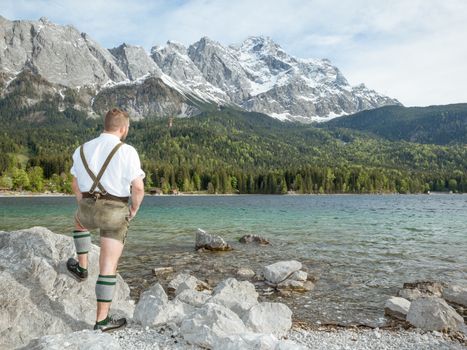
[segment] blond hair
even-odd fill
[[[128,125],[129,123],[129,114],[126,112],[122,110],[117,108],[113,108],[106,113],[104,124],[104,129],[107,131],[116,131],[120,129],[120,128]]]

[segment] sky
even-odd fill
[[[161,45],[170,40],[190,45],[205,35],[225,45],[241,42],[249,36],[265,35],[270,37],[291,55],[302,58],[327,58],[340,69],[351,85],[364,83],[370,88],[397,99],[407,106],[421,106],[467,102],[467,1],[463,0],[269,0],[154,0],[150,1],[134,0],[0,0],[0,14],[10,20],[19,19],[36,20],[43,16],[57,24],[72,25],[82,32],[86,32],[103,46],[109,48],[125,43],[143,46],[149,51],[152,46]]]

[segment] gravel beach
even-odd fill
[[[466,350],[467,346],[456,341],[439,332],[425,332],[418,330],[401,330],[395,331],[375,329],[343,329],[307,330],[295,328],[288,333],[288,339],[292,340],[308,349],[333,350],[406,350]],[[117,340],[123,350],[175,349],[203,349],[199,347],[187,344],[178,331],[177,327],[170,327],[146,328],[132,324],[123,330],[112,333],[113,338]]]

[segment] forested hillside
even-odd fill
[[[352,115],[334,119],[322,126],[331,128],[340,127],[369,132],[394,141],[406,140],[406,141],[429,144],[437,144],[444,145],[458,143],[467,144],[467,104],[453,104],[452,105],[421,107],[388,106],[364,111]]]
[[[144,168],[147,173],[147,188],[160,187],[166,193],[174,189],[182,191],[207,191],[211,193],[284,193],[291,190],[300,193],[416,193],[430,190],[467,192],[467,148],[465,144],[438,145],[413,143],[405,141],[391,141],[376,135],[334,126],[323,127],[281,122],[262,114],[225,109],[221,111],[206,112],[193,118],[175,118],[170,129],[167,119],[149,119],[132,123],[128,143],[134,145],[140,153]],[[0,100],[0,114],[3,127],[0,145],[0,187],[16,189],[70,191],[70,177],[69,173],[71,154],[78,145],[88,139],[99,135],[102,129],[100,120],[90,119],[83,113],[70,108],[59,112],[57,99],[49,98],[31,108],[17,108],[12,98]]]

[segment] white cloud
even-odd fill
[[[394,0],[390,1],[362,0],[235,0],[181,0],[171,1],[83,0],[79,1],[65,0],[8,1],[2,0],[2,15],[11,19],[23,18],[34,19],[44,16],[59,24],[72,24],[80,30],[86,32],[106,47],[112,47],[124,42],[141,45],[147,49],[156,44],[162,44],[170,39],[189,45],[203,36],[208,36],[225,44],[241,41],[251,35],[269,35],[288,52],[299,57],[326,57],[335,63],[353,84],[363,82],[369,87],[397,98],[407,105],[421,105],[466,102],[467,98],[463,92],[467,74],[467,47],[464,43],[467,38],[467,2],[462,0]]]

